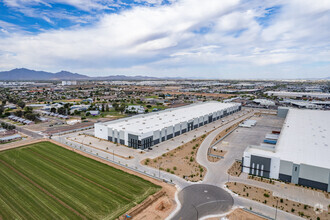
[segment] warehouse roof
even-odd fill
[[[275,96],[289,96],[304,97],[302,96],[311,97],[328,98],[330,97],[330,93],[311,92],[299,92],[281,91],[267,91],[263,93],[265,93],[269,95],[272,94]]]
[[[306,164],[330,169],[330,162],[329,158],[330,152],[330,111],[314,110],[306,110],[290,109],[286,118],[276,145],[275,153],[252,148],[247,149],[250,153],[261,154],[274,157],[278,157],[282,160],[291,161],[297,164]]]
[[[173,125],[206,115],[210,114],[217,111],[224,110],[227,108],[240,105],[241,104],[233,103],[207,102],[205,102],[172,109],[168,109],[163,111],[136,116],[129,118],[113,121],[106,123],[105,124],[114,129],[120,130],[124,130],[129,131],[136,134],[141,134],[156,130],[159,130],[165,127],[173,126]]]

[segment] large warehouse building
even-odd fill
[[[311,92],[298,92],[280,91],[268,91],[263,93],[267,94],[269,96],[275,96],[285,98],[314,98],[325,99],[329,99],[330,97],[330,93]]]
[[[279,116],[286,117],[281,131],[276,144],[272,146],[266,144],[259,146],[249,146],[245,151],[243,157],[243,172],[264,177],[271,178],[324,190],[330,192],[330,115],[330,111],[312,110],[284,109],[279,109]]]
[[[122,144],[130,147],[144,149],[157,144],[194,129],[219,119],[235,112],[241,110],[241,105],[236,103],[204,102],[205,103],[200,103],[173,109],[168,109],[160,112],[156,112],[147,114],[134,116],[129,118],[125,118],[114,121],[103,123],[95,123],[95,136],[102,139],[106,139],[113,142]]]

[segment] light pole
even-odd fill
[[[275,220],[277,219],[277,212],[278,204],[278,200],[277,198],[276,205],[276,209],[275,216]]]
[[[162,162],[160,162],[159,165],[159,179],[160,177],[160,169]]]
[[[113,162],[114,160],[114,149],[113,151]]]

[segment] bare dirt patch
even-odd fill
[[[154,159],[146,159],[142,161],[142,164],[147,165],[153,167],[157,169],[163,170],[176,175],[189,181],[195,182],[202,180],[206,171],[204,167],[197,163],[195,159],[198,149],[200,145],[208,134],[203,135],[190,141],[184,144],[169,152],[164,154],[161,156]]]
[[[220,157],[224,157],[227,152],[227,151],[220,149],[221,150],[211,149],[210,150],[208,154],[208,160],[211,162],[216,162],[220,160],[221,159]],[[218,157],[216,156],[221,156],[219,157]],[[213,155],[215,156],[212,156]]]
[[[231,220],[264,220],[266,219],[259,216],[245,210],[238,208],[231,212],[230,214],[226,215],[226,219]],[[222,217],[210,217],[212,218],[207,218],[207,220],[220,220],[224,218]]]
[[[238,161],[235,161],[232,165],[228,170],[227,172],[229,175],[239,177],[242,172],[241,169],[242,163]]]
[[[147,219],[158,220],[164,219],[174,210],[175,206],[175,201],[170,197],[174,197],[174,193],[172,196],[168,194],[172,192],[167,192],[166,194],[156,200],[141,212],[135,216],[134,217],[135,220],[145,220]]]
[[[273,196],[273,192],[272,191],[256,187],[241,183],[230,182],[225,184],[231,191],[243,197],[259,202],[272,207],[277,207],[281,210],[307,219],[329,219],[330,215],[329,211],[322,210],[303,204],[286,199]]]
[[[263,220],[265,219],[261,217],[251,213],[242,209],[235,209],[233,212],[226,216],[229,220]]]

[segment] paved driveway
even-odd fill
[[[229,211],[232,207],[234,203],[232,196],[226,191],[218,187],[212,185],[202,184],[194,184],[185,188],[179,192],[178,196],[179,200],[182,205],[180,211],[171,219],[176,220],[190,220],[199,219],[203,217],[208,215],[225,213]]]

